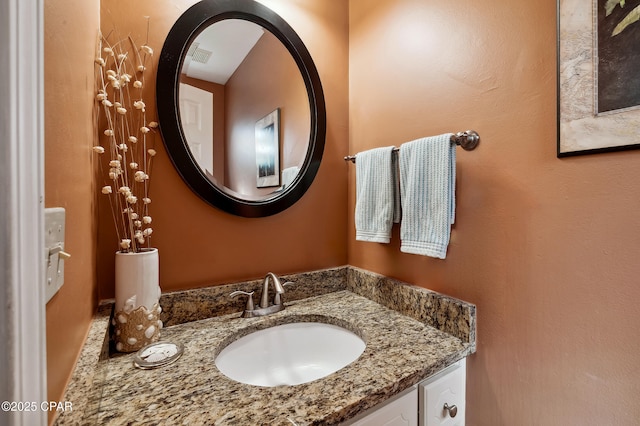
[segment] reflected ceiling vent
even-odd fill
[[[196,49],[198,49],[200,43],[198,42],[193,42],[189,47],[189,48],[186,54],[187,56],[191,57]]]
[[[206,64],[210,58],[213,52],[203,49],[199,48],[199,43],[194,41],[190,46],[187,52],[187,57],[190,57],[192,61],[198,62],[204,64]]]
[[[205,64],[208,62],[213,52],[205,50],[204,49],[196,48],[193,52],[191,56],[193,61]]]

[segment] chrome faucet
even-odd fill
[[[280,295],[284,293],[284,289],[278,277],[274,273],[270,272],[265,276],[263,284],[262,296],[261,297],[260,308],[264,309],[269,307],[270,305],[268,298],[269,281],[271,278],[275,292],[274,300],[273,304],[282,306]]]
[[[248,297],[245,309],[242,315],[243,318],[248,318],[268,315],[283,310],[284,306],[281,295],[284,293],[284,286],[295,284],[292,282],[285,282],[283,285],[274,273],[270,272],[266,274],[263,283],[263,288],[259,308],[254,308],[253,296],[254,292],[236,291],[232,292],[229,296],[233,298],[239,295],[247,295]],[[272,282],[275,292],[273,303],[269,303],[269,282]]]

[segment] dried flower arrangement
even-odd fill
[[[145,84],[145,72],[154,52],[146,43],[138,47],[130,36],[112,43],[100,33],[98,44],[98,54],[95,60],[97,71],[98,90],[97,96],[100,126],[106,126],[101,132],[102,145],[93,146],[93,151],[99,155],[100,170],[105,179],[105,184],[101,190],[109,199],[121,252],[139,252],[149,245],[149,240],[153,230],[151,226],[152,219],[149,213],[149,178],[152,160],[156,153],[152,146],[154,130],[158,127],[157,122],[147,121],[146,106],[142,97]]]

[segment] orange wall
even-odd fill
[[[397,227],[390,245],[354,241],[354,166],[349,169],[349,263],[476,303],[478,314],[478,347],[468,363],[467,425],[633,425],[640,416],[640,385],[638,319],[640,263],[640,200],[637,183],[640,178],[640,150],[562,159],[556,157],[556,0],[511,3],[497,0],[466,0],[454,2],[429,2],[421,0],[350,0],[350,153],[380,146],[397,145],[417,137],[475,128],[483,139],[475,152],[458,151],[457,216],[446,261],[400,253]]]
[[[158,153],[151,175],[152,214],[154,226],[153,243],[160,251],[160,279],[163,292],[263,276],[268,271],[282,273],[311,270],[345,264],[347,257],[345,212],[347,208],[347,167],[341,158],[347,153],[348,125],[348,4],[340,0],[262,0],[265,4],[282,16],[302,38],[315,61],[324,88],[327,107],[327,136],[323,161],[315,181],[302,199],[284,212],[266,218],[250,219],[233,216],[212,207],[191,192],[174,169],[159,138],[155,142]],[[154,60],[158,59],[165,37],[176,18],[196,1],[192,0],[102,0],[101,23],[103,32],[116,26],[121,34],[130,33],[135,40],[144,40],[146,29],[145,16],[151,16],[149,43],[155,50]],[[106,200],[101,199],[99,217],[98,273],[100,299],[114,297],[114,255],[117,245]],[[154,99],[154,81],[148,81],[146,99]],[[147,100],[147,112],[155,116],[155,103]]]
[[[97,305],[97,292],[95,267],[96,239],[96,222],[94,180],[94,168],[91,149],[96,134],[93,125],[94,85],[94,43],[99,25],[99,1],[46,0],[44,4],[45,48],[45,207],[64,207],[66,211],[65,250],[73,256],[65,262],[65,278],[63,286],[46,306],[48,400],[62,401],[65,387],[85,338],[93,314]]]

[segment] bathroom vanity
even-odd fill
[[[109,307],[104,306],[96,319],[95,342],[88,341],[65,399],[74,402],[74,411],[57,418],[57,424],[89,423],[94,424],[189,424],[252,425],[256,424],[287,425],[380,424],[380,416],[399,416],[403,424],[417,424],[419,404],[423,413],[431,400],[437,401],[436,414],[451,419],[451,425],[464,424],[464,387],[465,357],[475,351],[475,307],[465,302],[352,267],[338,268],[283,277],[297,284],[288,287],[284,295],[285,309],[268,316],[253,318],[240,318],[244,304],[227,296],[234,290],[251,291],[261,286],[259,281],[233,284],[164,295],[162,301],[165,326],[160,339],[184,344],[184,355],[174,363],[154,370],[141,370],[132,366],[133,355],[109,354],[105,331],[110,316]],[[318,322],[336,325],[358,334],[366,343],[366,349],[355,361],[334,373],[314,381],[293,386],[262,387],[237,382],[223,375],[215,364],[215,357],[230,343],[257,330],[296,322]],[[441,403],[440,394],[446,395],[452,388],[456,398]]]
[[[343,423],[343,426],[418,426],[465,426],[465,418],[466,358],[459,361],[395,396]]]

